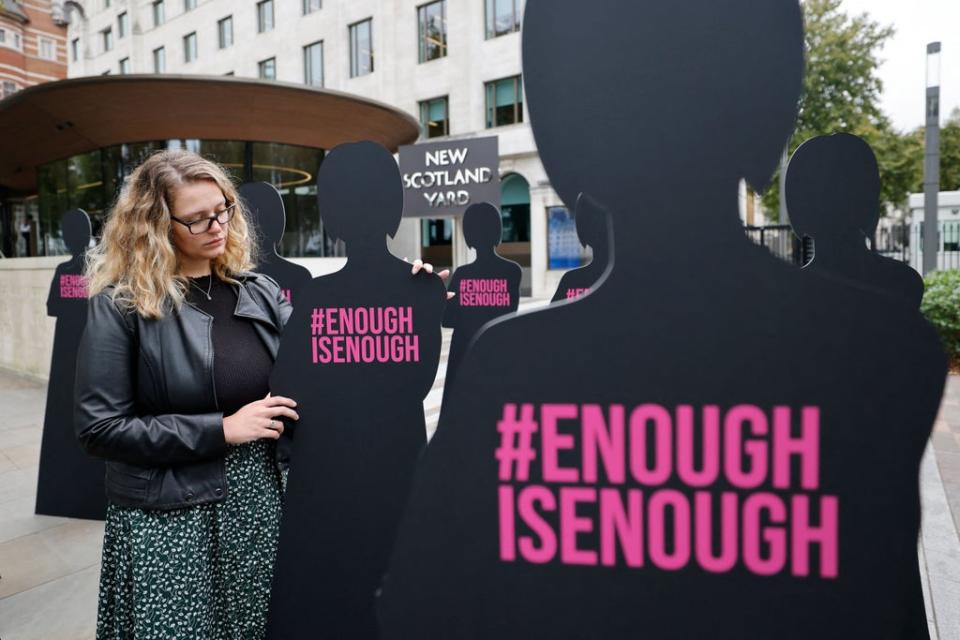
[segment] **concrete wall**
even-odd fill
[[[44,258],[0,259],[0,367],[38,378],[47,378],[49,371],[55,325],[55,319],[48,317],[46,311],[46,301],[56,265],[67,260],[62,257]]]
[[[48,317],[46,311],[46,302],[51,282],[57,265],[65,261],[64,257],[42,258],[0,259],[0,368],[37,378],[46,379],[49,375],[50,364],[55,326],[55,319]],[[312,258],[293,260],[309,269],[315,278],[340,270],[347,260],[343,258]]]

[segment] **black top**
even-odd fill
[[[213,317],[212,337],[214,352],[214,380],[218,410],[227,415],[231,415],[248,403],[264,398],[269,390],[269,377],[274,363],[267,347],[256,333],[252,320],[234,315],[238,299],[235,286],[214,277],[212,284],[209,276],[190,279],[192,284],[187,298],[189,302]],[[210,300],[206,295],[209,288]]]

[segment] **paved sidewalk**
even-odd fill
[[[45,392],[45,384],[0,372],[0,559],[0,639],[5,640],[92,640],[94,636],[100,553],[103,531],[102,523],[33,515]],[[921,482],[924,511],[920,555],[931,635],[934,640],[960,640],[960,447],[960,377],[951,377],[922,471]],[[444,356],[435,386],[425,403],[429,431],[435,428],[450,336],[445,329]]]

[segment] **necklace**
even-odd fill
[[[212,282],[213,278],[212,273],[209,277],[210,279],[207,290],[205,291],[194,282],[193,279],[188,279],[189,283],[206,296],[207,300],[212,300],[211,292],[212,288]]]

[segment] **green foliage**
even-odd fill
[[[941,143],[940,147],[941,157],[941,174],[940,178],[941,186],[941,191],[953,191],[960,190],[960,107],[955,108],[947,122],[941,130]]]
[[[940,165],[941,173],[940,177],[941,191],[953,191],[960,190],[960,108],[955,108],[941,130],[941,137],[940,150],[941,158]],[[914,178],[909,187],[912,193],[923,193],[923,166],[925,135],[925,130],[921,127],[910,133],[902,136],[908,154],[903,160],[913,165]]]
[[[925,279],[925,294],[921,307],[921,311],[934,326],[940,335],[945,348],[952,362],[956,365],[960,360],[960,271],[955,270],[930,273]]]
[[[807,0],[803,3],[805,26],[806,71],[796,130],[789,144],[789,154],[809,138],[843,132],[863,136],[877,151],[884,187],[882,202],[900,205],[916,180],[916,167],[909,157],[910,141],[896,134],[878,105],[883,84],[878,75],[880,63],[879,52],[894,32],[893,28],[881,26],[866,14],[851,16],[843,11],[841,0]],[[775,179],[763,198],[765,208],[776,217],[779,207],[779,183]]]

